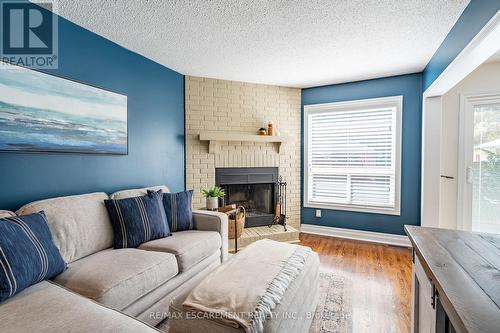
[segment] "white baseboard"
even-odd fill
[[[411,247],[411,244],[407,236],[365,231],[332,227],[305,224],[301,224],[301,232],[306,233],[319,235],[333,237],[343,238],[364,241],[386,244],[405,247]]]

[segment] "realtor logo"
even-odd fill
[[[17,1],[1,1],[1,59],[5,62],[28,67],[35,68],[53,69],[57,67],[58,36],[57,33],[57,15],[53,14],[55,3],[53,0],[34,1],[19,0]]]

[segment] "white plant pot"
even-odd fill
[[[207,197],[206,200],[206,205],[208,210],[217,210],[218,206],[218,198],[216,197]]]

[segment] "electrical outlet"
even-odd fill
[[[316,210],[315,216],[318,218],[321,218],[321,210]]]

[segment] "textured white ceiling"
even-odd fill
[[[58,14],[133,51],[186,75],[289,86],[306,87],[422,71],[427,63],[467,5],[470,0],[241,0],[59,0]]]

